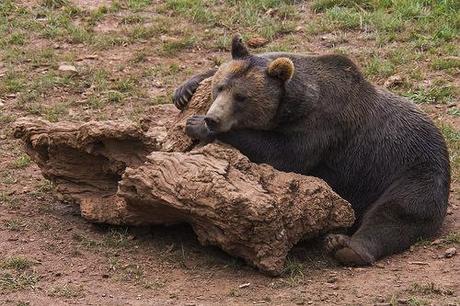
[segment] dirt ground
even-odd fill
[[[209,305],[213,304],[336,305],[460,305],[460,255],[446,256],[446,250],[454,248],[460,253],[460,185],[458,178],[460,147],[460,114],[458,103],[460,79],[458,23],[449,21],[448,15],[429,15],[442,9],[434,5],[408,8],[419,11],[409,14],[400,7],[371,8],[362,0],[344,8],[320,5],[326,3],[347,4],[351,1],[319,1],[307,2],[275,1],[233,1],[141,0],[114,1],[83,0],[5,1],[0,6],[1,55],[0,68],[0,305]],[[320,53],[338,52],[350,54],[374,83],[410,97],[436,121],[449,143],[453,176],[448,214],[441,232],[435,240],[419,242],[406,252],[386,258],[369,268],[343,268],[321,252],[321,241],[303,241],[292,250],[284,275],[275,278],[266,276],[215,248],[200,246],[190,227],[183,225],[171,227],[133,228],[91,224],[80,217],[78,208],[53,194],[53,185],[42,177],[38,168],[21,150],[21,142],[12,138],[10,123],[22,115],[42,116],[52,121],[122,118],[136,120],[148,113],[150,105],[168,102],[175,86],[192,74],[228,60],[228,40],[236,31],[248,37],[261,37],[268,42],[257,51],[280,50]],[[76,72],[59,71],[60,64],[74,65]]]

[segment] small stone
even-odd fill
[[[295,300],[295,304],[298,305],[304,305],[305,303],[305,299],[301,298],[299,298]]]
[[[390,88],[401,84],[403,80],[401,76],[399,75],[395,75],[391,76],[385,81],[384,86],[386,88]]]
[[[258,48],[263,46],[267,44],[268,42],[268,40],[262,37],[258,36],[259,37],[253,37],[247,40],[247,45],[253,48]]]
[[[110,277],[108,274],[102,274],[102,278],[106,279]]]
[[[271,8],[269,9],[264,13],[267,15],[271,17],[275,16],[278,10],[279,9],[275,9]]]
[[[338,290],[340,288],[339,285],[335,284],[332,284],[331,288],[334,290]]]
[[[0,107],[3,107],[5,104],[4,103],[0,101]]]
[[[250,285],[250,283],[246,283],[239,285],[239,287],[240,289],[249,287]]]
[[[106,297],[106,294],[104,293],[103,292],[102,297]]]
[[[8,137],[6,135],[2,134],[0,136],[0,140],[4,140]]]
[[[444,239],[440,238],[442,239],[437,239],[432,242],[431,245],[439,245],[445,242],[445,239]]]
[[[454,257],[452,256],[456,255],[457,250],[455,249],[457,248],[453,247],[448,249],[445,251],[444,257],[449,258]]]
[[[16,94],[15,93],[12,93],[5,96],[8,98],[16,98]]]
[[[170,43],[177,42],[178,40],[177,38],[168,36],[166,35],[162,35],[161,34],[160,39],[163,43]]]
[[[378,296],[377,298],[377,302],[382,303],[386,302],[385,301],[385,298],[382,296]]]
[[[58,67],[59,72],[60,71],[65,72],[77,73],[77,70],[75,66],[66,64],[63,64]]]
[[[338,280],[337,277],[330,277],[327,281],[327,283],[334,283]]]

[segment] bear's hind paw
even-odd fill
[[[345,235],[339,234],[331,234],[326,237],[325,242],[325,248],[328,253],[330,253],[341,263],[348,266],[365,266],[372,265],[375,261],[374,257],[367,252],[363,247],[352,241],[350,237]]]

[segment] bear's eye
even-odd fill
[[[218,85],[216,89],[218,93],[219,92],[222,92],[224,90],[224,86],[222,85]]]
[[[235,100],[241,102],[245,101],[247,98],[247,97],[241,94],[235,94],[234,97]]]

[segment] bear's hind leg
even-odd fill
[[[326,237],[325,248],[340,262],[346,265],[359,266],[371,265],[375,261],[385,256],[403,251],[422,238],[426,238],[435,234],[440,227],[444,218],[447,204],[448,187],[437,185],[441,188],[433,188],[433,185],[423,186],[415,185],[401,185],[387,191],[381,198],[371,205],[369,210],[363,215],[361,224],[355,233],[351,236],[333,234]]]

